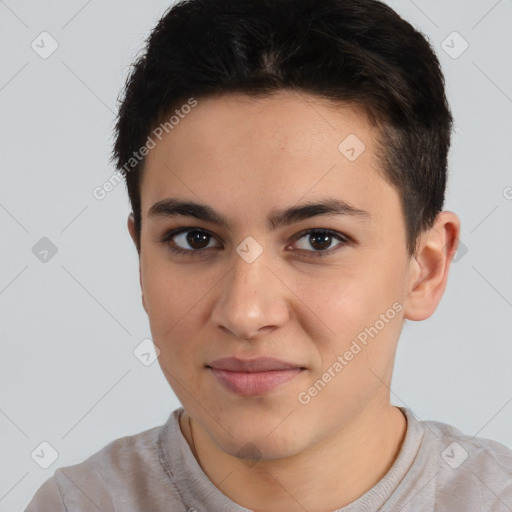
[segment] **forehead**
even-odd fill
[[[142,213],[144,217],[153,204],[165,198],[178,196],[209,204],[215,203],[221,209],[237,208],[239,214],[289,206],[303,198],[311,200],[328,192],[357,207],[369,211],[389,200],[397,200],[397,194],[379,174],[380,162],[377,157],[377,130],[370,125],[363,111],[351,105],[336,105],[323,99],[292,91],[280,91],[270,96],[257,97],[235,94],[197,100],[197,105],[177,123],[147,155],[141,187]]]
[[[225,157],[227,149],[233,149],[229,153],[233,158],[240,155],[241,151],[245,149],[254,153],[262,149],[261,158],[272,153],[272,160],[281,155],[288,161],[298,159],[314,159],[318,151],[328,151],[339,158],[339,143],[351,134],[357,134],[366,147],[371,150],[378,132],[370,127],[365,113],[361,108],[351,104],[335,104],[331,101],[298,91],[280,90],[270,95],[253,97],[241,94],[225,94],[214,97],[197,99],[197,105],[186,114],[179,117],[173,115],[174,125],[159,146],[167,145],[167,149],[184,149],[181,144],[185,144],[187,149],[197,150],[188,155],[189,159],[206,153],[211,157]],[[149,164],[152,159],[151,154],[148,158]],[[178,151],[173,155],[179,157]]]

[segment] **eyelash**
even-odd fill
[[[311,254],[307,256],[305,256],[301,253],[297,254],[301,257],[321,257],[327,256],[338,250],[340,248],[350,243],[351,239],[346,235],[328,229],[318,228],[313,228],[297,234],[293,242],[295,242],[311,234],[323,234],[328,235],[338,240],[341,244],[328,250],[318,251],[305,251]],[[185,232],[198,232],[216,238],[206,230],[199,228],[186,227],[188,228],[179,228],[168,232],[163,235],[161,241],[173,253],[191,257],[198,256],[202,257],[205,256],[205,248],[196,250],[192,249],[188,250],[173,246],[171,243],[173,238],[178,235]]]

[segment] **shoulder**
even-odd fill
[[[461,467],[468,461],[469,465],[478,463],[473,469],[478,470],[481,474],[490,466],[494,469],[506,473],[512,477],[512,450],[505,445],[493,440],[481,437],[475,437],[463,432],[456,427],[448,424],[435,421],[421,421],[425,428],[425,438],[430,440],[430,442],[442,447],[441,458],[447,465],[453,469]]]
[[[136,493],[142,489],[147,493],[151,493],[152,487],[164,483],[172,488],[172,484],[167,482],[160,461],[158,438],[164,427],[170,423],[176,411],[171,414],[167,423],[136,434],[115,439],[81,463],[56,469],[53,476],[46,480],[39,489],[24,512],[63,512],[67,510],[114,512],[121,502],[137,503],[141,500]]]
[[[458,508],[470,505],[491,512],[512,510],[512,450],[503,444],[489,439],[471,436],[451,425],[435,421],[421,421],[425,431],[420,451],[425,464],[435,470],[436,499],[441,507],[444,503],[457,504]]]

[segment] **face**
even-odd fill
[[[160,349],[159,364],[185,410],[224,452],[234,455],[254,444],[260,457],[270,459],[296,454],[349,427],[362,413],[376,414],[389,403],[389,388],[395,351],[403,320],[403,306],[410,284],[410,258],[406,252],[405,225],[398,192],[380,176],[376,134],[361,111],[352,106],[335,106],[311,96],[282,91],[269,97],[256,99],[238,94],[199,100],[197,106],[168,133],[148,154],[141,187],[142,222],[140,264],[144,308],[148,315],[154,343]],[[193,203],[198,206],[179,207],[180,202]]]

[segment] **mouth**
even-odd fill
[[[305,367],[273,358],[264,357],[250,360],[243,360],[235,358],[227,358],[219,359],[207,365],[206,366],[220,384],[226,389],[238,395],[247,396],[252,396],[265,395],[279,386],[293,379],[307,369]]]

